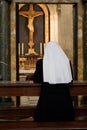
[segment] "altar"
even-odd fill
[[[27,80],[26,77],[29,76],[30,78],[29,82],[32,83],[33,83],[33,82],[32,78],[35,71],[35,69],[26,70],[24,69],[20,69],[19,72],[19,76],[20,74],[19,78],[21,78],[18,80],[23,81]]]

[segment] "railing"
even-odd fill
[[[39,96],[41,88],[41,84],[37,84],[29,83],[28,81],[24,82],[11,82],[7,81],[9,82],[0,82],[0,96]],[[87,95],[87,82],[73,82],[71,85],[70,90],[71,96],[72,96]]]

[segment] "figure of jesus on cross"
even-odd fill
[[[34,44],[33,40],[34,28],[33,21],[34,23],[34,18],[39,16],[44,14],[43,13],[42,11],[34,11],[33,6],[33,4],[29,4],[30,6],[29,5],[29,10],[27,11],[19,11],[19,15],[21,15],[27,18],[28,20],[28,27],[30,32],[29,35],[29,43],[28,44],[30,48],[29,49],[29,54],[34,53],[34,49],[33,48]]]

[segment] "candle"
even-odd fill
[[[22,43],[22,55],[24,55],[24,43]]]
[[[18,43],[18,53],[20,57],[20,43]]]
[[[40,43],[40,54],[42,57],[42,43]]]
[[[46,43],[44,43],[44,51],[46,47]]]

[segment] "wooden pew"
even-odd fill
[[[28,82],[12,82],[8,81],[10,82],[0,82],[0,96],[38,96],[40,95],[41,85],[42,84],[31,84]],[[34,115],[35,109],[37,107],[33,106],[28,106],[30,107],[8,107],[0,108],[0,118],[5,119],[5,118],[8,119],[12,119],[17,120],[30,117]],[[71,85],[70,90],[71,96],[87,95],[87,82],[73,82]],[[76,105],[75,110],[76,117],[83,116],[87,116],[87,107],[85,106],[86,107],[82,106],[77,106]],[[12,115],[14,116],[11,116]]]
[[[0,108],[0,114],[1,118],[0,123],[0,129],[3,130],[46,130],[50,129],[55,130],[71,129],[74,130],[78,128],[78,129],[82,129],[82,130],[87,128],[87,121],[83,121],[65,122],[47,122],[43,123],[37,122],[27,121],[23,119],[26,119],[34,115],[35,107],[11,107],[9,108]],[[28,82],[0,82],[0,96],[38,96],[40,95],[41,85],[39,84],[31,84]],[[71,85],[70,90],[71,96],[87,95],[87,82],[73,82]],[[81,114],[82,116],[86,115],[87,117],[87,107],[79,107],[75,108],[76,114],[76,116],[79,116]],[[5,120],[2,120],[3,119]]]
[[[7,96],[5,95],[10,96],[39,96],[41,88],[41,84],[37,84],[29,83],[28,81],[24,82],[14,82],[6,81],[8,82],[4,81],[6,82],[0,82],[0,96]],[[83,96],[87,95],[87,82],[73,82],[71,85],[70,90],[71,96],[74,96],[85,95]]]
[[[21,121],[14,122],[10,121],[8,122],[0,122],[0,129],[3,130],[86,130],[87,128],[87,122],[86,121],[82,122],[76,122],[78,121],[72,122],[32,122],[26,121],[27,122],[22,121],[20,122]]]

